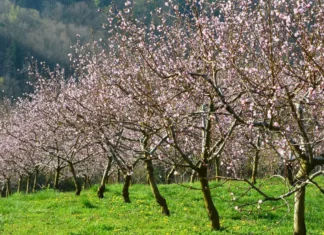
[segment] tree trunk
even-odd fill
[[[2,198],[6,197],[6,188],[4,184],[3,183],[1,190],[1,196]]]
[[[86,181],[88,185],[88,188],[91,188],[92,186],[91,181],[91,177],[87,176]]]
[[[211,194],[207,177],[207,169],[205,166],[201,166],[198,173],[199,178],[203,194],[204,202],[208,215],[208,216],[212,223],[212,229],[215,230],[220,230],[220,220],[218,212],[215,207],[213,202]]]
[[[216,181],[220,181],[221,180],[220,177],[221,176],[220,171],[220,156],[219,156],[215,158],[215,175]]]
[[[7,178],[6,181],[6,195],[8,198],[11,194],[11,185],[10,178]]]
[[[51,187],[52,172],[51,170],[49,173],[46,173],[45,178],[45,188],[48,189]]]
[[[170,212],[168,208],[167,203],[164,197],[160,194],[157,184],[154,174],[154,169],[151,157],[150,156],[148,153],[147,149],[148,145],[148,138],[146,135],[141,142],[141,148],[144,153],[145,158],[146,172],[148,183],[150,184],[151,190],[155,198],[157,203],[161,206],[161,209],[162,213],[168,216],[170,215]]]
[[[32,192],[34,193],[36,190],[37,183],[37,179],[39,174],[39,170],[38,167],[35,167],[35,172],[33,185]]]
[[[49,176],[46,172],[45,177],[45,184],[44,185],[47,190],[49,187],[48,188],[49,182],[50,177]]]
[[[53,188],[55,189],[53,190],[58,190],[59,179],[60,177],[61,167],[57,167],[55,170],[55,175]]]
[[[118,167],[117,172],[117,183],[120,183],[121,179],[120,181],[121,177],[120,169]]]
[[[301,188],[295,193],[294,212],[294,235],[306,235],[305,215],[305,198],[306,188],[305,186]]]
[[[129,196],[129,189],[132,177],[130,177],[132,176],[128,174],[124,176],[124,183],[122,193],[124,200],[125,203],[129,203],[131,202]]]
[[[111,164],[113,159],[112,158],[108,158],[108,161],[104,171],[100,186],[99,187],[97,191],[97,195],[100,199],[104,197],[105,185],[108,180],[108,175],[111,168]]]
[[[30,192],[30,186],[31,178],[32,174],[28,173],[27,179],[26,182],[26,194],[29,194]]]
[[[109,184],[109,181],[110,175],[114,174],[113,173],[112,171],[109,175],[109,172],[108,175],[106,179],[105,184]]]
[[[70,169],[70,170],[72,174],[73,183],[74,183],[76,190],[75,195],[78,196],[80,195],[82,189],[81,185],[78,180],[76,175],[74,167],[72,162],[68,162]]]
[[[258,170],[259,158],[259,150],[257,150],[253,159],[253,164],[252,173],[251,180],[252,184],[256,184],[256,179]]]
[[[91,188],[90,177],[88,175],[84,174],[83,175],[83,183],[82,188],[84,189]]]
[[[82,188],[84,189],[91,188],[91,186],[90,177],[88,175],[84,174],[83,173],[84,178],[83,176],[83,184]]]
[[[99,199],[100,199],[104,198],[105,186],[105,184],[101,184],[98,189],[97,191],[97,195]]]
[[[22,177],[20,174],[19,176],[17,188],[17,193],[20,193],[21,191],[21,189]]]
[[[168,208],[167,203],[164,197],[160,194],[155,178],[154,173],[154,169],[153,164],[151,159],[146,159],[145,162],[146,163],[147,177],[149,181],[152,192],[155,198],[157,203],[161,206],[162,213],[168,216],[170,215],[170,212]]]
[[[171,184],[174,178],[175,168],[176,168],[174,165],[168,174],[167,177],[167,184]]]
[[[87,181],[87,176],[85,175],[83,175],[83,180],[82,189],[85,190],[86,189]]]
[[[196,180],[197,172],[194,170],[193,169],[190,177],[190,183],[194,183]]]

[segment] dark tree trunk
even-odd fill
[[[48,187],[49,183],[49,178],[50,178],[48,174],[45,174],[45,185],[44,183],[45,188],[50,188]]]
[[[202,133],[202,147],[201,160],[202,160],[198,169],[196,169],[198,175],[202,190],[205,207],[207,211],[209,219],[211,220],[212,226],[211,226],[213,230],[220,230],[220,220],[218,212],[215,207],[212,198],[209,186],[209,184],[207,176],[207,168],[208,164],[209,152],[211,145],[211,121],[210,114],[207,115],[209,116],[203,116],[203,120],[202,122],[204,129]],[[209,106],[209,112],[213,112],[214,110],[214,106],[212,102],[211,102]]]
[[[83,184],[82,188],[84,189],[91,188],[91,186],[90,177],[88,175],[84,174],[83,177],[84,175],[83,180]]]
[[[21,189],[22,177],[20,174],[19,176],[17,188],[17,193],[20,193],[21,191]]]
[[[97,195],[100,199],[104,197],[105,186],[107,181],[108,181],[108,175],[111,168],[112,160],[113,160],[112,158],[108,158],[108,161],[103,174],[102,178],[101,183],[97,191]]]
[[[289,184],[293,186],[294,184],[293,169],[293,165],[291,163],[287,163],[286,165],[285,163],[285,176],[288,180]]]
[[[81,195],[80,194],[82,189],[81,185],[78,180],[76,175],[74,167],[72,162],[68,162],[70,169],[70,170],[72,174],[73,183],[74,183],[76,191],[75,194],[77,196]]]
[[[11,194],[11,183],[10,178],[7,178],[6,181],[6,195],[8,198]]]
[[[105,186],[105,184],[101,184],[98,189],[97,191],[97,195],[99,199],[100,199],[104,198]]]
[[[39,170],[37,166],[35,169],[34,179],[32,191],[34,193],[36,190],[37,185],[37,181],[39,173]]]
[[[157,184],[154,174],[154,169],[152,161],[152,159],[148,153],[147,149],[148,145],[148,138],[146,135],[142,142],[141,143],[141,148],[144,153],[146,169],[147,180],[149,181],[148,183],[150,184],[151,190],[156,200],[156,202],[160,205],[162,213],[168,216],[170,215],[170,212],[167,205],[166,199],[160,194]]]
[[[305,186],[301,188],[295,193],[294,212],[294,235],[306,235],[305,215],[305,198],[306,188]]]
[[[83,180],[82,189],[85,190],[86,189],[87,181],[87,176],[85,175],[83,175]]]
[[[121,181],[121,173],[120,169],[117,169],[117,183],[120,183]]]
[[[83,175],[83,183],[82,188],[85,189],[90,188],[91,187],[90,178],[88,175],[84,174]]]
[[[160,194],[156,181],[154,174],[154,168],[151,159],[146,159],[145,162],[146,163],[147,177],[149,181],[152,192],[155,198],[157,203],[161,206],[162,213],[168,216],[170,215],[170,212],[168,208],[167,203],[164,197]]]
[[[207,169],[205,166],[201,166],[198,173],[199,178],[202,190],[204,201],[205,206],[208,214],[208,216],[212,223],[212,229],[215,230],[220,230],[220,220],[218,212],[215,207],[213,202],[211,194],[207,177]]]
[[[219,156],[215,158],[215,175],[216,181],[220,181],[221,180],[220,177],[221,176],[220,169],[220,156]]]
[[[26,194],[29,194],[30,192],[30,186],[32,174],[28,174],[26,181]]]
[[[124,200],[125,203],[129,203],[131,202],[129,196],[129,188],[131,183],[131,179],[132,179],[131,175],[128,174],[124,176],[124,181],[123,188],[122,192]]]
[[[87,176],[86,183],[87,181],[88,188],[91,188],[92,186],[91,181],[91,177]]]
[[[176,167],[174,165],[168,174],[167,177],[167,184],[171,184],[174,180],[174,175]]]
[[[51,170],[49,173],[46,173],[45,178],[45,185],[46,189],[49,189],[51,186],[52,172]]]
[[[5,185],[2,185],[1,192],[1,196],[2,198],[6,197],[6,189]]]
[[[55,175],[53,188],[55,189],[53,190],[58,190],[58,186],[60,177],[60,173],[62,168],[61,167],[57,167],[55,170]]]
[[[258,171],[259,158],[260,158],[259,154],[259,150],[257,150],[253,159],[253,164],[252,173],[251,180],[252,184],[256,184],[256,180]]]

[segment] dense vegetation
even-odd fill
[[[120,7],[108,2],[92,1],[89,6],[95,6],[106,18],[98,31],[91,25],[101,18],[91,14],[93,20],[87,25],[49,19],[44,22],[38,3],[34,2],[34,9],[23,8],[28,2],[20,1],[21,8],[6,0],[4,4],[3,18],[4,25],[25,33],[26,38],[17,33],[17,46],[9,45],[13,51],[21,45],[32,44],[35,52],[62,63],[47,63],[29,59],[27,70],[32,92],[17,100],[5,99],[0,107],[0,179],[2,197],[9,197],[15,191],[35,192],[39,186],[61,191],[69,182],[75,189],[75,195],[80,196],[87,185],[98,183],[97,197],[103,199],[108,182],[123,182],[121,193],[124,203],[134,203],[130,187],[132,181],[148,184],[155,199],[165,217],[173,216],[174,211],[163,187],[159,183],[185,183],[191,189],[198,189],[212,230],[223,230],[221,209],[226,201],[217,201],[221,196],[213,185],[237,181],[248,188],[230,193],[232,201],[247,200],[246,204],[234,206],[237,211],[242,211],[246,206],[255,205],[259,210],[266,203],[273,205],[283,204],[288,215],[293,214],[293,235],[306,235],[307,195],[315,190],[321,196],[324,192],[322,179],[324,160],[324,43],[324,9],[322,3],[305,0],[288,1],[278,0],[241,1],[237,0],[203,1],[194,0],[190,1],[125,1]],[[25,22],[29,20],[41,31],[38,35],[27,32]],[[65,2],[67,12],[73,15],[73,9],[83,3]],[[277,180],[278,187],[263,187],[270,184],[262,179]],[[57,52],[68,53],[66,62]],[[79,17],[80,23],[87,14],[86,9]],[[6,38],[15,34],[5,30]],[[77,43],[69,47],[73,36]],[[93,32],[86,37],[89,28],[93,28]],[[260,196],[251,198],[252,193]],[[48,32],[55,32],[50,38]],[[251,210],[253,216],[258,210]],[[199,226],[204,226],[200,219]]]
[[[69,73],[69,59],[67,55],[71,52],[71,48],[79,39],[83,43],[91,41],[93,36],[98,38],[103,37],[105,32],[102,29],[102,25],[106,20],[106,12],[112,7],[118,9],[122,9],[126,1],[122,0],[116,1],[113,4],[111,0],[92,0],[90,1],[80,0],[1,0],[0,6],[0,98],[6,97],[13,98],[20,96],[25,92],[29,92],[33,89],[25,83],[32,82],[28,76],[28,65],[29,61],[25,58],[35,58],[39,61],[44,61],[53,68],[58,63],[65,68]],[[141,17],[158,5],[161,5],[163,1],[153,1],[149,4],[145,4],[145,1],[137,1],[136,8],[134,12],[135,15]],[[81,35],[81,39],[76,37],[77,34]],[[99,7],[103,13],[98,13]]]

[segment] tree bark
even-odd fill
[[[202,190],[204,201],[205,206],[208,214],[208,216],[212,223],[212,229],[215,230],[220,230],[220,220],[218,212],[215,207],[213,202],[211,194],[207,177],[207,169],[205,166],[201,166],[198,173],[199,178]]]
[[[170,212],[167,205],[166,199],[160,194],[157,184],[154,174],[154,169],[152,161],[152,159],[149,154],[147,150],[148,144],[148,136],[145,136],[141,142],[141,148],[144,153],[146,170],[146,174],[148,182],[151,188],[151,190],[155,198],[157,203],[160,205],[162,213],[168,216],[170,215]]]
[[[168,208],[167,203],[164,197],[160,194],[156,181],[154,174],[154,169],[153,165],[152,160],[147,158],[145,161],[146,165],[147,177],[149,181],[152,192],[155,198],[157,203],[161,206],[161,209],[162,213],[168,216],[170,215],[170,212]]]
[[[196,180],[197,172],[194,170],[193,169],[190,177],[190,183],[194,183]]]
[[[174,178],[174,174],[175,170],[176,167],[174,165],[168,174],[167,177],[167,184],[171,184]]]
[[[253,163],[252,172],[251,180],[252,184],[256,184],[256,179],[258,170],[259,158],[259,150],[257,150],[253,159]]]
[[[27,179],[26,182],[26,194],[29,194],[30,192],[30,186],[31,178],[32,174],[28,173]]]
[[[91,188],[91,185],[90,178],[87,174],[83,174],[83,184],[82,188],[84,189]]]
[[[21,189],[22,177],[22,175],[19,175],[17,189],[17,193],[20,193]]]
[[[119,167],[117,170],[117,183],[120,183],[121,179],[121,175]]]
[[[91,182],[91,178],[88,174],[86,180],[86,181],[88,185],[88,188],[91,188],[92,186]]]
[[[6,189],[5,184],[3,184],[1,190],[1,196],[2,198],[6,197]]]
[[[39,169],[37,165],[35,168],[35,170],[34,179],[32,191],[34,193],[36,191],[37,181],[39,173]]]
[[[305,215],[305,200],[306,188],[305,186],[301,188],[295,193],[294,212],[294,235],[306,235]]]
[[[105,187],[106,183],[108,180],[108,175],[111,168],[112,160],[113,160],[112,158],[108,158],[108,161],[103,174],[102,178],[101,183],[97,191],[97,194],[98,198],[102,199],[104,196]]]
[[[92,187],[91,182],[91,177],[88,175],[86,175],[85,178],[85,188],[91,188]]]
[[[305,204],[306,186],[302,186],[299,190],[295,192],[294,205],[294,235],[306,235],[305,213]],[[300,168],[296,175],[296,182],[300,182],[305,180],[308,176],[311,171],[314,167],[315,166],[309,163],[308,157],[303,155],[299,162],[300,166]]]
[[[129,203],[131,202],[129,196],[129,189],[132,177],[130,177],[132,176],[128,174],[124,176],[124,183],[122,193],[124,200],[125,203]]]
[[[45,184],[44,184],[46,189],[50,188],[49,187],[49,179],[51,179],[50,173],[46,173],[45,176]]]
[[[60,174],[62,168],[61,167],[57,167],[55,170],[55,175],[53,188],[55,189],[53,190],[58,190],[58,186],[59,182]]]
[[[215,175],[216,181],[220,181],[221,180],[220,177],[221,176],[220,169],[220,156],[219,156],[215,158]]]
[[[85,190],[87,185],[87,177],[84,173],[83,178],[83,180],[82,189]]]
[[[105,186],[105,184],[101,184],[98,188],[97,193],[98,198],[100,199],[104,198]]]
[[[81,185],[78,180],[76,175],[74,167],[72,162],[69,161],[68,163],[70,168],[70,170],[72,174],[73,183],[74,183],[76,190],[75,195],[78,196],[80,195],[82,189]]]
[[[11,194],[11,183],[10,178],[7,178],[6,181],[6,195],[8,198]]]
[[[211,116],[210,112],[214,112],[214,105],[212,100],[209,105],[209,111],[208,116],[202,116],[202,125],[204,128],[202,132],[202,145],[201,160],[202,160],[198,169],[194,169],[197,171],[202,190],[205,207],[207,211],[209,219],[211,220],[212,226],[211,226],[213,230],[220,230],[220,220],[218,212],[215,207],[212,198],[209,186],[207,175],[207,168],[208,164],[209,152],[211,145],[211,125],[212,127],[211,120]],[[203,106],[202,110],[205,111]]]

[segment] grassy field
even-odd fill
[[[228,182],[224,184],[212,182],[211,186],[215,204],[220,214],[222,230],[221,232],[211,232],[210,225],[203,203],[201,191],[194,189],[200,186],[194,183],[191,188],[187,185],[160,185],[161,192],[167,200],[172,216],[167,217],[160,214],[160,208],[156,203],[147,185],[134,185],[130,188],[131,204],[124,204],[120,193],[122,185],[109,185],[104,199],[99,200],[96,196],[96,187],[82,192],[81,196],[77,197],[72,193],[55,192],[51,190],[43,191],[31,195],[15,194],[8,198],[0,198],[0,234],[47,234],[124,234],[252,234],[292,234],[293,203],[292,198],[287,199],[288,207],[283,201],[256,203],[262,198],[252,191],[244,184],[239,182]],[[324,235],[324,212],[323,203],[324,195],[311,185],[307,188],[306,213],[308,234]],[[287,190],[279,181],[273,180],[269,182],[264,182],[261,189],[274,195]]]

